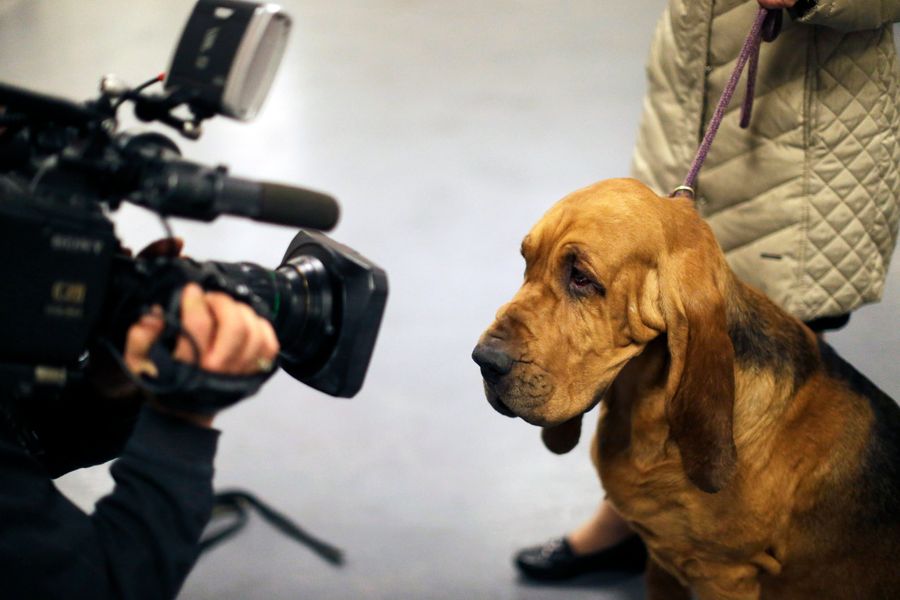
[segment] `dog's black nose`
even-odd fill
[[[479,365],[483,378],[490,382],[496,382],[511,371],[514,362],[513,358],[495,345],[487,343],[480,343],[475,348],[472,354],[472,358]]]

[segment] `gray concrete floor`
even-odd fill
[[[222,414],[216,485],[251,489],[348,553],[346,566],[333,569],[257,520],[238,538],[200,560],[180,596],[185,599],[240,598],[418,598],[434,599],[641,598],[641,581],[586,580],[559,589],[520,582],[509,563],[513,550],[564,532],[592,512],[602,493],[589,463],[586,440],[567,457],[554,457],[541,448],[538,429],[497,415],[483,399],[479,375],[468,356],[479,334],[518,286],[523,265],[517,251],[521,237],[550,204],[569,191],[594,180],[626,174],[643,90],[643,61],[662,1],[434,0],[284,0],[296,27],[268,104],[253,124],[215,121],[199,144],[182,143],[186,156],[230,165],[237,174],[321,188],[340,198],[344,216],[334,235],[388,269],[392,295],[365,389],[351,401],[331,399],[279,374],[258,397]],[[164,69],[192,4],[191,0],[0,0],[0,79],[80,99],[93,94],[99,75],[112,71],[135,83]],[[847,330],[831,337],[839,350],[895,398],[900,390],[897,362],[900,283],[895,265],[882,304],[860,310]],[[175,222],[194,257],[276,264],[293,233],[288,229],[223,219],[212,225]],[[157,222],[135,208],[118,215],[119,231],[135,248],[161,235]],[[69,475],[60,486],[85,506],[109,484],[101,469]]]

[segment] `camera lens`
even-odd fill
[[[316,256],[300,255],[287,261],[273,271],[251,263],[211,263],[223,275],[234,284],[237,291],[243,294],[254,294],[271,311],[267,317],[272,324],[281,346],[281,358],[297,365],[300,377],[313,374],[326,362],[331,353],[340,324],[338,320],[340,314],[339,295],[335,294],[325,265]]]
[[[292,362],[303,365],[302,370],[312,374],[327,360],[340,326],[340,295],[334,293],[328,272],[324,264],[316,257],[303,255],[289,260],[273,272],[280,294],[277,307],[273,306],[275,328],[282,346],[282,356]]]
[[[281,345],[279,364],[288,374],[314,388],[334,396],[353,397],[361,388],[375,344],[387,297],[387,278],[383,270],[354,251],[317,232],[301,230],[288,247],[281,265],[272,271],[251,263],[204,263],[202,270],[215,272],[214,279],[222,279],[219,287],[252,305],[271,322]]]

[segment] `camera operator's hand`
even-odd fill
[[[191,364],[197,363],[200,368],[211,372],[232,375],[250,375],[270,370],[279,350],[277,338],[269,322],[259,316],[248,306],[220,292],[204,292],[197,284],[188,284],[183,290],[181,304],[181,325],[196,341],[199,356],[195,357],[193,348],[184,336],[179,336],[174,353],[174,359]],[[164,326],[161,309],[146,315],[128,330],[125,352],[125,361],[131,371],[137,375],[155,375],[156,367],[149,359],[150,348],[163,332]],[[212,415],[198,414],[166,408],[156,405],[158,409],[181,417],[203,426],[211,426]]]

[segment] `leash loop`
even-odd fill
[[[737,62],[720,98],[705,134],[683,183],[672,192],[671,197],[689,197],[693,200],[696,180],[701,167],[707,156],[714,138],[736,89],[743,71],[749,62],[746,92],[741,109],[740,127],[745,129],[749,126],[753,102],[760,47],[763,41],[771,42],[779,35],[782,23],[782,11],[778,9],[770,9],[760,8],[738,57]]]
[[[675,188],[671,195],[673,197],[688,197],[693,200],[695,195],[695,190],[690,186],[684,185],[680,185]]]

